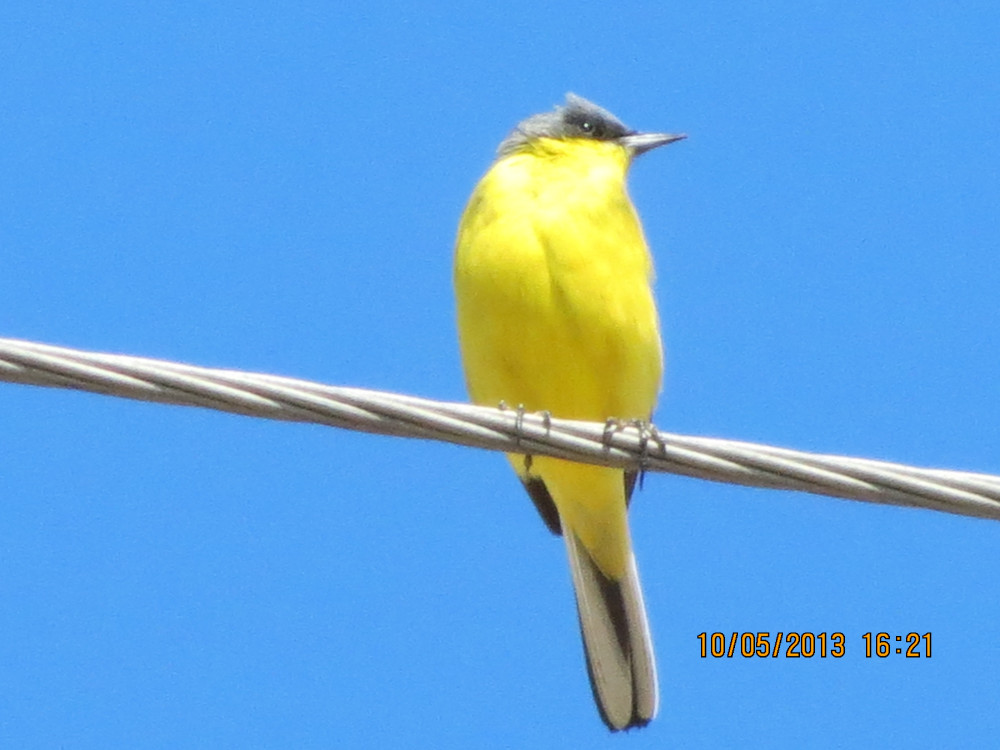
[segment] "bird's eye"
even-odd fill
[[[584,120],[580,125],[581,130],[586,133],[592,133],[595,128],[593,123],[588,120]]]

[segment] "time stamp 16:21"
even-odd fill
[[[701,633],[697,635],[701,657],[730,658],[738,656],[764,658],[842,658],[847,654],[848,648],[845,635],[841,632],[775,632],[764,632]],[[921,634],[916,632],[897,635],[886,632],[867,632],[861,636],[865,658],[884,658],[895,655],[911,658],[931,658],[932,652],[931,646],[932,636],[930,632]]]

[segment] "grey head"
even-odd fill
[[[687,136],[662,133],[640,133],[629,128],[611,112],[573,93],[568,93],[564,105],[556,107],[553,111],[533,115],[524,120],[503,140],[498,149],[498,158],[502,158],[520,150],[528,143],[538,138],[567,139],[589,139],[601,141],[615,141],[625,147],[635,156],[662,145],[683,139]]]

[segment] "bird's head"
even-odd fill
[[[625,149],[630,159],[658,147],[686,138],[685,134],[643,133],[630,129],[609,111],[577,95],[568,93],[564,104],[551,111],[533,115],[519,123],[498,147],[498,159],[530,148],[542,139],[562,141],[583,140],[613,143]]]

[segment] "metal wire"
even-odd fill
[[[606,466],[631,467],[741,485],[798,491],[876,503],[925,508],[957,514],[1000,520],[1000,476],[938,469],[926,469],[868,459],[808,453],[736,441],[671,434],[644,425],[608,425],[559,419],[515,410],[436,401],[398,394],[332,386],[273,375],[200,367],[159,360],[70,349],[0,337],[0,381],[80,390],[140,400],[199,407],[270,419],[315,423],[374,433],[436,440],[506,452],[547,455]]]

